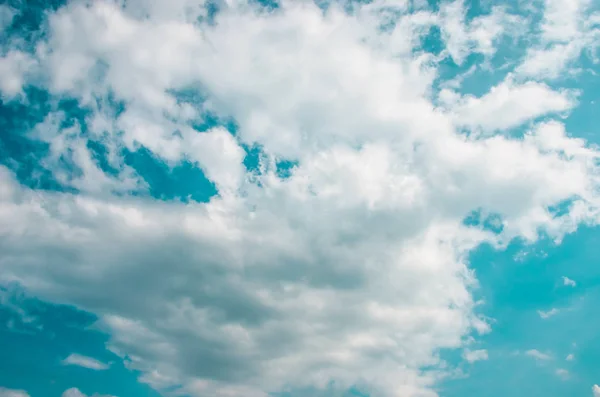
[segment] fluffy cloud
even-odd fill
[[[109,368],[108,365],[93,358],[84,356],[74,353],[67,357],[61,362],[65,365],[74,365],[79,366],[90,369],[97,370],[105,370]]]
[[[479,349],[481,350],[472,350],[474,351],[468,350],[463,353],[463,355],[464,359],[470,363],[477,362],[475,361],[487,360],[488,358],[488,354],[487,350],[483,349]]]
[[[575,281],[567,277],[564,277],[563,275],[563,282],[564,286],[575,287],[577,285]]]
[[[526,77],[534,77],[542,79],[555,79],[563,76],[565,71],[578,71],[574,63],[584,50],[595,50],[598,46],[598,39],[600,35],[600,29],[596,21],[600,14],[591,7],[592,2],[588,0],[545,0],[540,26],[541,34],[539,45],[528,49],[522,64],[516,69],[519,74]]]
[[[592,388],[592,392],[594,397],[596,397],[600,396],[600,386],[596,385],[595,384]]]
[[[64,187],[64,191],[37,190],[21,185],[10,170],[0,166],[0,282],[15,281],[44,299],[72,304],[99,315],[100,325],[111,335],[109,346],[156,389],[200,396],[267,396],[269,392],[296,388],[363,387],[374,395],[412,397],[436,396],[433,385],[447,374],[437,352],[446,348],[463,348],[469,335],[488,332],[491,327],[476,314],[471,292],[477,281],[468,267],[468,253],[483,242],[501,249],[516,237],[533,243],[543,234],[558,241],[582,223],[598,223],[598,151],[569,136],[560,121],[537,120],[575,107],[575,94],[535,82],[519,82],[510,76],[480,97],[448,91],[432,94],[439,59],[418,49],[424,29],[463,11],[420,11],[407,16],[405,7],[376,1],[348,12],[332,3],[326,12],[309,2],[284,2],[270,13],[249,2],[226,1],[212,22],[200,0],[154,1],[71,3],[50,15],[46,34],[31,54],[32,70],[0,87],[5,96],[16,101],[24,83],[38,84],[56,97],[75,98],[88,112],[83,125],[64,126],[65,115],[54,111],[29,135],[50,147],[42,163]],[[144,184],[133,168],[125,166],[121,153],[142,148],[171,167],[187,160],[202,170],[219,191],[208,203],[155,200],[143,194]],[[514,19],[496,8],[488,17],[496,26],[472,20],[464,30],[467,38],[444,37],[451,56],[461,60],[473,51],[493,55],[495,40]],[[194,127],[207,120],[207,113],[235,120],[235,133],[214,125],[201,132]],[[105,172],[89,150],[89,140],[103,144],[113,173]],[[243,163],[247,147],[261,151],[256,171],[248,171]],[[491,216],[498,218],[499,233],[481,226]],[[524,124],[524,135],[495,134]],[[282,159],[294,165],[284,177],[277,170]],[[465,225],[464,218],[478,213],[480,226]],[[474,351],[464,359],[483,358],[483,351]],[[464,127],[484,134],[463,134]],[[81,396],[72,388],[69,397]]]
[[[563,112],[572,108],[575,104],[574,94],[567,92],[557,92],[543,84],[532,82],[521,84],[515,83],[510,76],[506,80],[491,89],[487,94],[478,98],[471,95],[461,96],[450,90],[441,90],[440,97],[442,103],[447,107],[450,114],[458,126],[464,126],[474,129],[480,129],[488,133],[508,129],[519,126],[528,121],[550,113]]]

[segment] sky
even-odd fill
[[[504,2],[453,0],[93,0],[7,0],[0,5],[0,397],[567,397],[600,397],[600,267],[597,262],[600,239],[600,3],[593,0],[512,0]]]

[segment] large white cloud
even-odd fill
[[[50,16],[47,41],[39,44],[34,55],[36,79],[54,94],[73,96],[90,109],[86,136],[77,125],[62,129],[60,112],[53,113],[31,135],[50,144],[50,154],[43,162],[61,182],[79,190],[78,194],[31,190],[19,184],[9,170],[0,167],[0,281],[17,281],[42,298],[74,304],[100,316],[100,325],[111,334],[110,347],[143,373],[142,380],[165,392],[175,386],[196,396],[266,396],[269,391],[328,386],[333,380],[338,391],[353,385],[368,388],[372,395],[406,397],[435,396],[435,382],[447,374],[437,354],[441,348],[462,348],[471,332],[488,333],[489,325],[475,315],[470,290],[477,282],[467,265],[469,250],[486,241],[500,248],[515,237],[534,242],[542,232],[558,240],[583,222],[595,224],[598,218],[596,151],[568,135],[560,121],[546,121],[527,127],[523,137],[494,134],[538,118],[568,111],[575,103],[574,94],[536,83],[507,80],[480,97],[442,94],[440,109],[432,103],[437,58],[415,49],[427,26],[449,20],[449,15],[425,10],[404,17],[405,6],[379,1],[348,13],[332,5],[327,13],[308,2],[284,2],[279,9],[269,13],[245,2],[225,1],[213,24],[196,22],[205,15],[201,2],[129,1],[123,8],[102,0],[87,5],[75,1]],[[196,163],[220,191],[208,204],[165,202],[123,193],[144,186],[133,169],[123,166],[120,149],[143,146],[171,166],[185,159]],[[467,39],[448,38],[452,56],[462,58],[471,51],[493,54],[494,39],[516,20],[497,8],[489,17],[499,26],[488,33],[481,22],[470,22]],[[218,126],[200,134],[191,127],[208,111],[235,118],[239,128],[235,136]],[[89,137],[102,142],[121,175],[104,175],[84,144]],[[499,233],[463,225],[464,218],[478,209],[482,217],[499,215],[504,229]],[[263,151],[260,176],[244,171],[242,145],[260,145]],[[274,164],[284,158],[297,164],[287,179],[277,176]],[[196,89],[207,100],[186,104],[174,93]],[[74,178],[59,163],[66,155],[80,172]],[[110,96],[125,103],[124,112],[117,114],[106,99]],[[401,19],[390,28],[380,28],[391,16]],[[551,208],[570,202],[567,210],[556,215]],[[466,136],[458,128],[486,132]],[[4,94],[22,91],[14,84]]]

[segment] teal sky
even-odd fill
[[[599,100],[600,3],[588,0],[507,1],[300,1],[28,1],[10,0],[0,6],[0,397],[227,397],[465,397],[529,397],[600,396],[600,268],[597,263],[600,239]]]

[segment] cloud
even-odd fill
[[[0,34],[3,34],[6,29],[11,25],[13,19],[16,14],[16,10],[15,10],[7,5],[0,5]]]
[[[592,12],[590,8],[591,2],[587,0],[564,1],[560,0],[545,0],[544,7],[539,27],[541,31],[540,42],[538,46],[529,48],[522,63],[516,70],[519,75],[526,77],[532,77],[540,79],[556,79],[565,76],[565,71],[574,72],[579,71],[575,62],[585,49],[591,50],[597,47],[597,42],[600,32],[598,26],[594,26],[593,20],[600,14]]]
[[[561,121],[549,120],[576,106],[575,93],[536,82],[507,78],[479,95],[444,91],[442,105],[436,102],[437,57],[420,49],[423,31],[441,18],[431,10],[407,16],[400,5],[389,30],[380,28],[390,5],[376,1],[349,13],[334,4],[325,12],[312,3],[283,1],[278,9],[268,12],[251,2],[225,2],[216,16],[207,15],[202,3],[189,0],[170,2],[132,0],[120,7],[108,2],[71,3],[49,14],[47,30],[30,54],[33,66],[0,88],[5,96],[24,94],[23,86],[35,84],[55,98],[73,98],[87,114],[72,124],[67,113],[55,108],[27,135],[49,147],[40,164],[61,184],[62,190],[39,190],[21,184],[10,169],[0,166],[0,243],[3,248],[1,282],[17,282],[42,299],[70,304],[98,315],[100,326],[111,336],[107,345],[153,388],[197,396],[263,396],[286,389],[362,386],[380,396],[435,397],[435,384],[450,373],[438,353],[444,349],[465,349],[465,337],[490,332],[490,325],[477,314],[471,293],[477,282],[468,262],[470,252],[484,242],[500,250],[516,238],[532,244],[543,236],[557,241],[581,225],[598,223],[598,152],[583,140],[570,137]],[[122,153],[148,152],[153,161],[169,168],[188,161],[216,185],[218,193],[205,203],[153,199],[137,168],[127,166]],[[470,21],[467,42],[476,44],[451,50],[459,59],[477,51],[492,55],[498,29]],[[499,233],[462,222],[474,211],[498,216]],[[106,149],[106,164],[100,164],[90,147],[92,141]],[[259,152],[256,166],[249,171],[244,163],[247,149]],[[525,130],[521,137],[496,132],[517,126]],[[293,165],[285,177],[278,168],[283,160]],[[484,358],[482,349],[465,354],[465,359]],[[213,119],[233,121],[234,126],[214,125]],[[466,137],[463,128],[486,132]],[[550,209],[566,204],[567,209],[558,215]]]
[[[567,360],[565,361],[573,361],[575,357],[573,354],[568,354],[565,359]]]
[[[72,388],[65,390],[62,395],[62,397],[88,397],[87,395],[82,392],[77,388]],[[113,397],[115,396],[102,395],[95,393],[89,397]]]
[[[592,390],[593,396],[596,397],[600,396],[600,386],[596,385],[593,385]]]
[[[0,58],[0,91],[3,100],[10,100],[22,94],[22,88],[25,83],[26,75],[35,65],[35,60],[28,54],[18,50],[14,50],[9,52]]]
[[[560,368],[555,371],[555,372],[557,376],[564,380],[568,378],[570,374],[568,370]]]
[[[552,359],[553,358],[549,354],[543,353],[535,349],[532,349],[525,352],[526,355],[540,361],[547,361]]]
[[[487,360],[488,358],[488,354],[487,350],[483,349],[479,349],[481,350],[473,350],[475,351],[466,350],[463,354],[463,358],[469,362],[470,363],[477,362],[475,361]]]
[[[551,317],[559,313],[560,311],[559,309],[553,308],[552,309],[548,311],[544,311],[538,310],[538,312],[539,316],[543,319],[546,319]]]
[[[527,82],[523,84],[515,83],[509,76],[505,81],[494,87],[486,94],[478,98],[471,95],[461,96],[450,90],[441,90],[440,98],[457,125],[464,126],[474,129],[480,129],[488,133],[513,128],[531,120],[550,113],[559,113],[571,109],[575,104],[574,94],[567,92],[556,92],[544,84],[532,82]]]
[[[576,282],[573,280],[563,276],[563,282],[564,286],[576,287]]]
[[[79,366],[90,369],[97,370],[105,370],[109,368],[108,365],[93,358],[84,356],[75,353],[71,354],[62,361],[63,365],[74,365]]]
[[[29,395],[26,391],[20,390],[9,389],[1,387],[0,388],[0,397],[29,397]]]
[[[460,65],[470,53],[479,53],[489,57],[494,55],[498,43],[505,35],[507,30],[514,34],[522,23],[521,18],[515,15],[508,14],[502,6],[493,7],[490,14],[479,16],[467,22],[466,16],[467,8],[463,0],[444,3],[440,9],[439,20],[442,36],[446,43],[446,50],[455,63]]]

